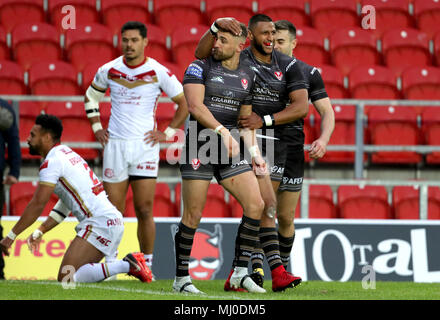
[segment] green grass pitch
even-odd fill
[[[364,289],[361,282],[335,282],[309,281],[305,282],[295,289],[289,289],[280,293],[272,293],[270,281],[265,281],[264,286],[268,293],[259,294],[224,292],[223,287],[224,280],[194,281],[195,285],[207,295],[191,295],[174,293],[171,288],[173,280],[160,280],[147,284],[136,281],[120,280],[89,284],[78,284],[72,289],[63,288],[61,284],[54,281],[35,281],[7,280],[0,282],[0,300],[129,300],[232,300],[236,301],[245,300],[432,300],[440,300],[440,283],[431,284],[406,282],[376,282],[374,289]]]

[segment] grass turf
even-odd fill
[[[90,284],[79,284],[73,289],[65,289],[61,284],[54,281],[35,281],[7,280],[0,282],[0,300],[206,300],[320,300],[440,300],[440,283],[431,284],[406,282],[376,282],[376,289],[364,289],[361,282],[334,282],[308,281],[296,288],[277,293],[272,292],[270,281],[266,281],[264,286],[268,293],[258,294],[227,292],[222,291],[224,280],[200,281],[194,281],[195,285],[207,295],[189,295],[174,293],[171,288],[173,280],[160,280],[147,284],[136,281],[108,281]]]

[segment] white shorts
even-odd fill
[[[123,218],[119,211],[115,210],[117,212],[84,219],[75,228],[77,236],[87,241],[100,251],[107,257],[113,257],[117,255],[118,248],[123,236],[124,228],[124,223]]]
[[[160,144],[151,147],[151,143],[147,145],[142,139],[127,140],[110,138],[104,149],[103,166],[103,180],[106,182],[114,183],[126,180],[131,176],[157,177],[158,173]]]

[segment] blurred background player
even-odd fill
[[[75,229],[77,234],[65,252],[57,277],[58,281],[66,281],[66,278],[76,282],[97,282],[119,273],[127,273],[136,277],[145,283],[151,281],[151,271],[145,264],[145,260],[142,254],[129,254],[122,260],[115,260],[110,263],[99,263],[105,256],[116,257],[118,247],[123,235],[124,227],[122,215],[108,200],[102,184],[84,160],[67,146],[60,143],[63,128],[60,120],[54,116],[45,114],[38,116],[27,140],[31,155],[39,155],[44,159],[39,170],[39,183],[32,199],[28,204],[20,218],[6,237],[0,241],[0,247],[3,253],[9,256],[9,249],[17,236],[31,226],[42,213],[53,192],[60,198],[47,219],[28,237],[28,244],[32,252],[38,248],[44,234],[62,222],[70,212],[80,221]]]
[[[201,293],[192,283],[188,271],[188,267],[194,236],[203,212],[211,179],[215,177],[220,184],[237,199],[244,209],[243,216],[237,232],[233,270],[230,276],[230,283],[233,288],[244,288],[250,292],[261,293],[266,291],[254,283],[248,275],[248,265],[251,254],[257,243],[261,215],[264,207],[264,203],[259,192],[249,192],[258,189],[258,182],[250,164],[240,153],[240,145],[231,134],[231,130],[238,130],[237,121],[239,114],[249,114],[252,109],[251,103],[255,74],[244,64],[240,62],[240,54],[246,41],[247,29],[243,24],[239,36],[220,29],[216,31],[212,57],[192,62],[185,71],[184,80],[184,90],[191,116],[190,121],[180,167],[182,177],[183,215],[175,237],[176,273],[173,290],[178,292]],[[241,129],[240,134],[251,155],[255,170],[265,171],[265,163],[259,152],[254,130]],[[205,148],[206,138],[212,145],[209,156],[201,150]],[[197,139],[190,139],[193,135]]]
[[[5,193],[4,186],[6,185],[10,187],[13,184],[17,183],[19,178],[21,161],[21,153],[18,128],[15,113],[12,107],[4,100],[0,98],[0,172],[2,179],[2,183],[0,183],[0,218],[2,215],[5,202]],[[0,280],[4,279],[4,268],[5,266],[3,256],[4,255],[0,254]],[[9,167],[9,171],[5,178],[3,175],[7,164]],[[3,229],[0,222],[0,238],[3,238]],[[6,147],[8,151],[8,159],[6,159]]]
[[[241,115],[239,123],[245,128],[254,129],[263,128],[262,132],[264,136],[269,137],[270,141],[274,141],[274,154],[265,149],[266,144],[262,143],[264,156],[269,159],[271,167],[271,179],[279,181],[282,177],[282,173],[272,168],[284,167],[286,153],[283,139],[284,125],[288,123],[305,117],[308,111],[307,92],[303,74],[292,58],[273,50],[274,36],[276,31],[272,19],[266,15],[259,14],[252,16],[249,22],[249,32],[250,46],[241,53],[241,60],[256,72],[256,83],[253,92],[252,108],[253,112],[248,115]],[[302,280],[285,271],[280,256],[274,214],[277,206],[275,193],[269,179],[258,179],[261,194],[265,203],[265,212],[262,217],[259,237],[272,273],[272,290],[279,291],[299,284]],[[216,20],[208,31],[202,37],[196,49],[196,56],[202,58],[210,55],[213,43],[215,38],[212,29],[221,26],[232,32],[236,32],[237,19],[229,18],[222,18]],[[224,290],[230,290],[229,277],[225,284]],[[258,273],[254,275],[260,277]]]
[[[126,22],[121,29],[122,47],[123,55],[99,68],[92,83],[86,92],[85,103],[86,112],[97,140],[104,146],[103,165],[103,175],[104,187],[111,201],[121,213],[125,211],[125,204],[128,187],[132,187],[134,207],[138,223],[137,235],[141,252],[143,252],[148,266],[152,266],[153,253],[155,237],[155,225],[153,217],[153,205],[159,161],[160,142],[172,137],[176,129],[182,125],[188,115],[188,111],[181,84],[173,74],[165,67],[152,58],[145,56],[145,49],[148,44],[147,29],[145,25],[139,22]],[[169,126],[163,133],[156,130],[155,113],[159,97],[163,91],[179,106]],[[109,87],[111,91],[111,114],[108,129],[102,128],[99,115],[99,102]]]

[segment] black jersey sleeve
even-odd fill
[[[313,102],[328,97],[323,80],[319,71],[317,68],[313,68],[309,80],[309,97],[312,103]]]
[[[296,59],[292,59],[285,69],[286,79],[287,90],[289,93],[296,90],[303,89],[307,89],[306,82],[305,78],[300,68],[296,62]]]
[[[208,61],[206,60],[196,60],[189,64],[189,65],[185,71],[183,80],[183,84],[190,83],[200,84],[204,84],[205,83],[207,66]]]

